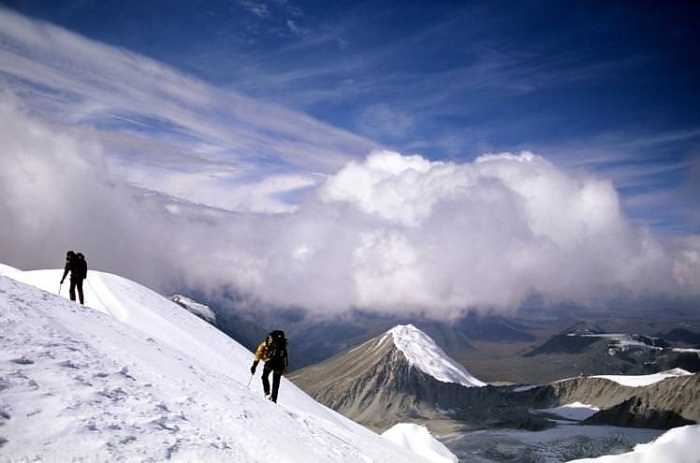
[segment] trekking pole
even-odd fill
[[[62,285],[62,281],[59,285],[59,289],[58,294],[60,297]]]
[[[254,376],[252,373],[249,379],[247,384],[247,388],[249,388],[250,385],[253,377]]]

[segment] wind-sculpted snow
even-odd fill
[[[487,384],[473,377],[465,368],[450,357],[427,335],[412,325],[408,324],[394,327],[388,333],[393,336],[394,343],[399,350],[403,352],[410,364],[427,374],[442,382],[461,384],[466,387],[483,386]]]
[[[672,378],[680,376],[689,376],[693,374],[682,369],[675,369],[673,370],[645,375],[595,375],[590,377],[595,378],[601,378],[610,380],[622,385],[631,387],[646,386],[654,384],[669,378]]]
[[[201,304],[183,295],[175,295],[170,297],[171,300],[211,324],[216,325],[216,313],[209,307],[207,305]]]
[[[300,462],[416,462],[425,460],[315,402],[284,378],[278,405],[264,399],[258,376],[249,384],[252,353],[194,315],[148,289],[116,275],[90,271],[85,287],[86,307],[53,294],[59,291],[60,270],[21,272],[2,265],[0,283],[0,461],[171,461]]]
[[[700,425],[694,425],[670,430],[652,442],[638,445],[630,452],[619,455],[611,455],[595,458],[574,460],[569,463],[655,463],[659,462],[670,463],[697,463],[700,459],[697,452],[697,443],[700,438]]]
[[[424,456],[434,463],[455,463],[459,460],[445,446],[434,439],[427,428],[416,424],[408,423],[400,423],[381,434],[385,437],[405,447],[415,449],[416,452]]]

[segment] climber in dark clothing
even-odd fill
[[[82,253],[76,253],[72,250],[67,252],[66,257],[66,262],[63,275],[61,279],[61,285],[70,271],[70,283],[69,296],[72,301],[76,301],[76,290],[77,288],[80,304],[84,304],[83,281],[87,276],[87,263]]]
[[[253,376],[260,360],[265,361],[262,376],[263,389],[265,396],[271,401],[276,402],[277,400],[281,376],[287,373],[288,362],[287,341],[283,331],[279,330],[275,330],[268,334],[264,341],[260,343],[254,355],[254,361],[250,370]],[[270,389],[269,376],[272,371],[273,377],[272,391]]]

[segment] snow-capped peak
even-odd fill
[[[485,383],[477,379],[460,364],[451,358],[426,334],[411,324],[406,325],[399,325],[391,329],[387,333],[393,336],[395,346],[401,351],[412,366],[442,382],[461,384],[467,387],[480,386],[485,386]]]

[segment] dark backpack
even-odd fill
[[[266,356],[269,360],[280,359],[284,359],[286,355],[286,341],[284,332],[281,330],[276,330],[269,333],[267,337],[266,348]]]
[[[75,269],[76,277],[82,279],[86,278],[87,274],[87,263],[83,254],[78,252],[75,257],[76,260],[75,265]]]

